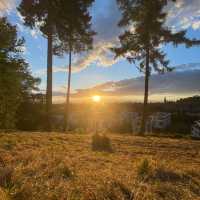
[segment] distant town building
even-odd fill
[[[159,113],[155,113],[149,116],[147,119],[145,130],[146,133],[152,133],[153,129],[156,129],[163,130],[167,128],[171,125],[171,115],[170,113],[158,112]],[[133,133],[139,133],[141,126],[142,116],[138,113],[133,113],[132,118],[132,129]]]
[[[141,119],[142,119],[140,114],[138,113],[133,113],[132,116],[131,122],[132,130],[133,134],[136,134],[140,132],[141,126]]]
[[[171,113],[160,112],[153,114],[151,117],[152,128],[157,129],[163,130],[167,128],[171,125]]]
[[[200,138],[200,120],[197,121],[196,120],[192,126],[191,132],[192,136],[192,137],[196,138]]]

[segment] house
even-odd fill
[[[200,120],[197,121],[196,120],[192,126],[191,131],[192,137],[196,138],[200,138]]]
[[[135,135],[136,134],[140,132],[141,124],[141,119],[142,119],[140,114],[138,113],[133,113],[131,117],[132,117],[131,120],[132,131]]]
[[[171,113],[160,112],[153,114],[151,117],[152,128],[156,129],[163,130],[167,128],[171,125]]]
[[[152,133],[153,129],[156,129],[163,130],[170,126],[171,122],[171,114],[169,113],[163,113],[159,112],[148,116],[146,124],[145,131],[147,133]],[[132,116],[132,120],[131,125],[132,123],[132,129],[133,133],[139,133],[141,126],[142,116],[138,113],[133,113]]]

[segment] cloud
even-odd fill
[[[114,59],[114,55],[111,53],[110,48],[118,44],[118,40],[117,38],[121,31],[121,30],[117,25],[120,19],[121,15],[115,0],[104,1],[102,7],[100,11],[98,10],[99,8],[98,4],[103,2],[101,1],[103,0],[96,0],[96,2],[91,12],[93,16],[92,26],[93,28],[97,33],[97,34],[94,38],[94,46],[93,50],[88,52],[78,56],[80,57],[73,64],[73,70],[74,72],[78,72],[90,66],[95,63],[97,66],[104,67],[108,67],[118,62],[119,61]]]
[[[190,28],[194,28],[192,29],[196,30],[200,28],[200,1],[198,0],[177,0],[176,4],[172,3],[168,6],[168,13],[169,11],[167,25],[171,26],[176,30],[180,30]]]
[[[118,45],[118,36],[124,31],[118,27],[118,23],[121,17],[121,13],[115,0],[96,0],[91,10],[92,17],[92,27],[97,33],[94,39],[94,50],[87,52],[78,55],[73,63],[73,72],[78,72],[85,69],[93,64],[96,64],[100,67],[107,67],[111,66],[120,60],[114,60],[114,55],[112,55],[109,48]],[[168,17],[167,24],[175,30],[186,29],[190,27],[196,30],[200,28],[200,0],[178,0],[175,4],[173,3],[168,6],[167,9],[169,13]],[[38,28],[31,30],[23,26],[24,19],[18,11],[16,11],[19,21],[17,24],[19,31],[30,34],[36,40],[41,33]],[[16,1],[14,0],[0,0],[0,12],[8,10],[13,8]],[[59,66],[54,68],[54,72],[67,72],[67,67],[63,66]],[[40,73],[44,74],[44,70],[40,70]]]
[[[155,95],[170,94],[179,95],[191,93],[196,94],[200,94],[200,69],[194,68],[191,67],[191,71],[190,69],[182,71],[176,71],[164,74],[165,75],[153,74],[150,79],[150,85],[149,87],[150,95]],[[127,79],[116,82],[109,82],[87,89],[76,90],[78,92],[73,96],[78,97],[85,97],[92,94],[96,93],[107,96],[114,96],[143,95],[144,91],[144,78],[143,76],[131,79]],[[184,65],[179,68],[184,68],[188,65]],[[190,64],[187,66],[195,66]],[[197,65],[200,66],[200,64]]]
[[[94,50],[87,53],[85,53],[81,56],[79,58],[73,65],[74,66],[73,71],[77,72],[81,71],[95,63],[99,66],[103,67],[107,67],[111,66],[120,60],[114,60],[114,56],[110,52],[109,48],[118,45],[118,37],[123,30],[118,27],[118,23],[121,17],[121,14],[116,2],[116,0],[111,0],[107,1],[97,0],[95,3],[91,13],[92,13],[93,17],[92,25],[97,34],[94,39]],[[200,28],[200,0],[177,0],[176,4],[171,4],[166,8],[169,13],[167,23],[168,26],[172,27],[174,31],[186,29],[190,27],[195,30]],[[99,6],[100,2],[102,7],[100,10]]]
[[[16,10],[16,13],[21,23],[24,23],[24,18],[18,10]]]
[[[187,63],[189,64],[184,64],[178,65],[174,67],[176,72],[188,71],[191,70],[189,71],[194,70],[200,70],[200,63]]]
[[[72,72],[75,73],[79,72],[84,69],[93,64],[96,64],[96,66],[107,67],[111,66],[117,62],[119,61],[116,59],[114,59],[114,57],[110,51],[110,49],[113,45],[113,43],[109,43],[99,44],[99,43],[93,48],[96,50],[89,53],[88,53],[84,55],[80,55],[74,59],[75,61],[72,65]],[[53,73],[67,72],[68,70],[68,66],[54,66],[53,69]],[[35,72],[35,74],[39,76],[44,76],[46,73],[46,69],[42,69]]]
[[[115,0],[104,1],[102,7],[102,0],[96,0],[91,12],[93,16],[92,25],[93,29],[98,33],[94,38],[93,50],[75,56],[74,61],[72,65],[72,70],[74,73],[79,72],[94,64],[100,67],[109,67],[118,62],[119,59],[114,59],[114,54],[110,50],[110,48],[118,44],[118,40],[117,38],[121,31],[121,30],[117,25],[121,16],[117,5]],[[53,68],[54,73],[63,72],[68,72],[68,66],[58,66]],[[47,70],[43,69],[44,70],[37,71],[36,74],[43,76]],[[99,12],[99,4],[101,4],[101,9]]]
[[[5,14],[3,13],[7,12],[13,8],[14,8],[15,4],[15,1],[13,0],[1,0],[0,3],[0,15]]]
[[[163,75],[153,74],[150,79],[149,94],[155,96],[161,96],[167,94],[179,96],[190,94],[191,95],[195,95],[200,93],[200,63],[187,64],[176,66],[177,71],[167,73]],[[144,90],[144,78],[143,76],[135,78],[122,80],[116,82],[112,81],[101,84],[91,88],[85,89],[80,89],[76,90],[76,93],[72,94],[72,97],[77,98],[82,98],[90,96],[94,94],[97,94],[109,97],[123,97],[132,96],[139,97],[143,96]],[[64,85],[59,87],[55,87],[53,92],[54,96],[59,97],[64,97],[66,93],[66,88]]]
[[[118,45],[118,37],[123,30],[118,27],[118,23],[121,17],[120,11],[116,2],[116,0],[96,0],[91,10],[91,13],[93,17],[92,22],[92,27],[97,33],[94,39],[94,50],[77,55],[76,54],[73,64],[73,72],[79,72],[95,64],[100,67],[109,67],[118,62],[120,60],[114,60],[114,55],[110,52],[109,48]],[[172,4],[167,7],[169,13],[168,17],[167,24],[175,30],[175,31],[189,28],[190,27],[196,30],[200,28],[200,0],[177,0],[176,4]],[[33,38],[37,38],[40,33],[38,29],[34,30],[24,30],[24,27],[19,23],[18,28],[22,31],[29,31],[29,33]],[[54,73],[62,72],[66,72],[68,68],[67,66],[58,66],[54,68]],[[47,70],[43,70],[38,71],[40,75],[44,75]],[[23,18],[18,12],[18,16],[22,24],[23,22]]]
[[[99,66],[107,67],[111,66],[117,62],[118,61],[114,59],[114,55],[111,53],[110,48],[113,47],[114,41],[112,42],[103,42],[103,41],[96,44],[95,43],[94,50],[87,54],[82,56],[82,58],[78,59],[74,64],[74,68],[73,66],[74,71],[79,71],[83,69],[84,69],[92,64],[96,63],[98,67]]]

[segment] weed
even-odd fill
[[[110,137],[109,139],[107,136],[103,135],[102,136],[98,134],[95,134],[92,138],[92,150],[95,151],[99,151],[112,152],[113,149],[112,148]]]
[[[12,178],[13,170],[11,168],[5,167],[1,167],[0,170],[0,187],[8,188],[9,187],[12,185]]]
[[[69,179],[73,177],[74,175],[73,171],[70,169],[69,168],[69,167],[63,164],[61,164],[57,167],[56,171],[56,175],[57,175],[62,178],[65,179]]]
[[[150,175],[151,168],[148,160],[146,159],[144,159],[138,167],[137,174],[139,178],[139,179],[143,180],[148,177],[149,173]]]

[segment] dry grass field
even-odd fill
[[[0,133],[0,155],[4,162],[0,164],[0,200],[6,200],[10,199],[21,200],[196,200],[200,199],[200,141],[196,141],[183,139],[175,139],[152,137],[143,137],[123,135],[109,135],[112,145],[113,152],[101,152],[93,151],[91,146],[92,136],[88,134],[65,134],[53,133],[49,134],[41,133],[14,133],[6,134]]]

